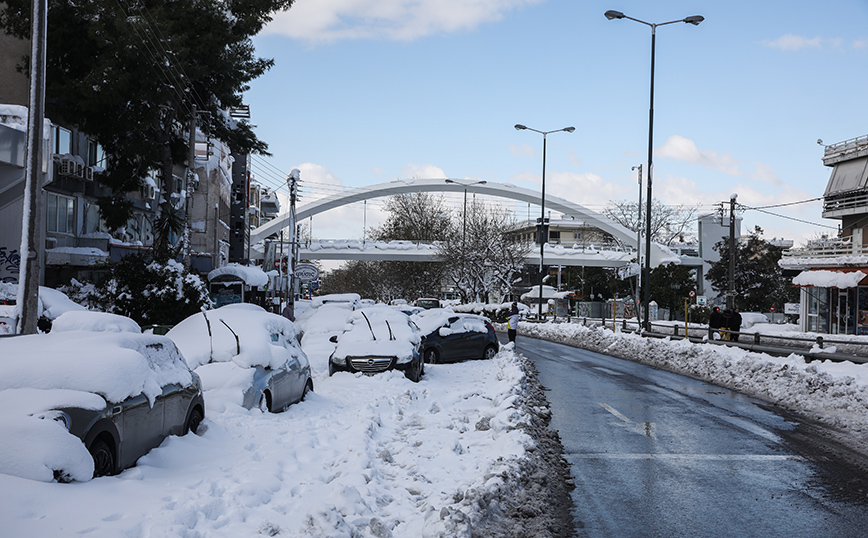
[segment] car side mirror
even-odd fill
[[[331,343],[337,343],[338,339],[337,335],[334,335],[330,337],[329,340]]]

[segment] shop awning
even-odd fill
[[[803,271],[793,279],[793,284],[798,286],[831,288],[852,288],[858,286],[860,283],[868,274],[860,270],[842,270],[821,270]]]

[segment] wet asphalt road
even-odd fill
[[[815,427],[750,397],[698,381],[638,364],[554,343],[519,337],[517,350],[535,363],[552,408],[551,427],[559,432],[576,486],[574,492],[576,535],[582,537],[835,537],[868,537],[868,486],[865,470],[852,461],[838,460]]]

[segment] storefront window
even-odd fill
[[[808,289],[808,301],[807,308],[808,312],[807,329],[810,332],[828,333],[828,289],[812,287]]]

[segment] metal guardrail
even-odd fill
[[[699,343],[737,347],[751,351],[765,353],[776,356],[787,356],[791,354],[802,355],[808,363],[813,360],[829,360],[837,362],[849,361],[859,364],[868,363],[868,339],[864,342],[834,339],[828,335],[821,335],[811,338],[799,336],[787,336],[779,334],[745,333],[720,329],[721,334],[729,336],[737,335],[739,340],[714,340],[708,327],[688,327],[686,335],[684,325],[660,324],[651,323],[651,331],[641,330],[638,324],[624,319],[617,322],[622,332],[632,332],[645,337],[660,338],[687,339],[694,343]],[[612,328],[614,321],[597,318],[586,318],[571,318],[585,326],[591,325]],[[815,346],[821,350],[834,345],[835,351],[815,351]],[[568,318],[565,322],[572,321]],[[538,320],[527,320],[534,322]]]

